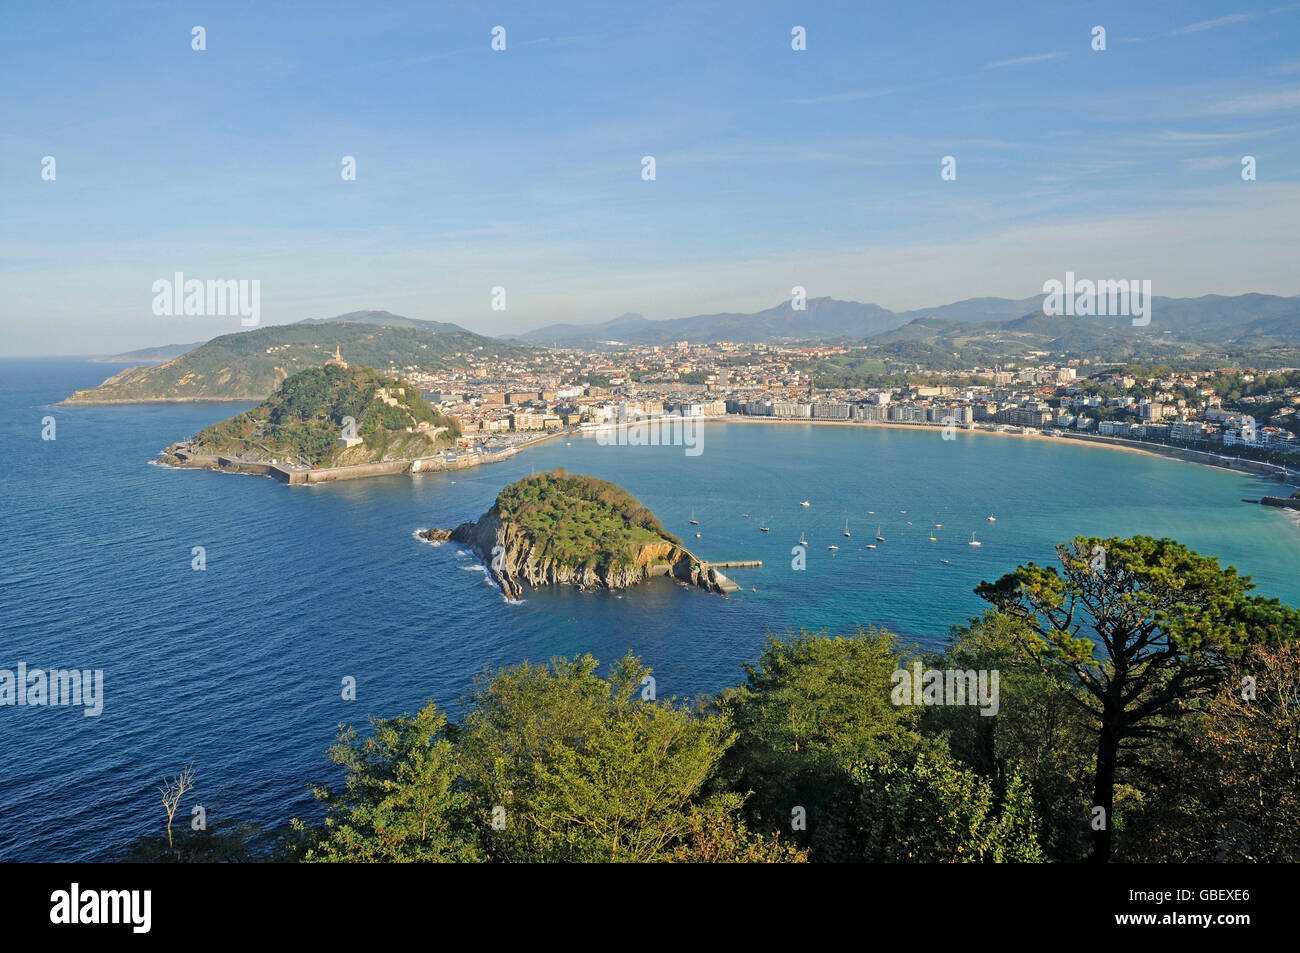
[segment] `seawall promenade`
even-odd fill
[[[181,468],[206,469],[271,477],[290,485],[303,485],[386,476],[460,470],[508,460],[521,450],[560,435],[563,431],[556,431],[495,452],[461,453],[450,460],[442,453],[421,458],[379,461],[351,466],[315,469],[299,465],[248,460],[226,455],[194,453],[179,444],[168,447],[163,456]]]

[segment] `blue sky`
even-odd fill
[[[239,328],[237,317],[154,317],[151,283],[172,276],[261,280],[263,324],[372,308],[458,323],[484,333],[511,333],[557,321],[594,322],[631,310],[655,318],[773,306],[792,288],[904,310],[980,295],[1029,296],[1069,269],[1082,276],[1152,279],[1155,295],[1300,291],[1300,3],[931,3],[920,4],[693,2],[669,5],[620,3],[8,4],[0,15],[0,354],[85,353],[202,339]],[[1258,180],[1241,181],[1241,156],[1255,156]],[[490,310],[492,287],[507,288],[507,311]],[[356,156],[357,181],[341,180],[342,156]],[[957,180],[940,180],[942,156],[956,157]],[[1093,26],[1106,27],[1107,51],[1090,49]],[[506,51],[491,51],[491,29],[506,27]],[[656,181],[641,180],[643,155],[656,157]],[[806,27],[807,50],[791,50],[793,26]],[[207,50],[191,50],[192,26],[205,27]],[[56,181],[40,178],[45,155],[56,158]]]

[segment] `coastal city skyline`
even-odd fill
[[[135,363],[102,384],[67,396],[71,406],[147,400],[258,400],[269,387],[282,397],[316,366],[386,376],[373,383],[382,402],[394,407],[407,391],[428,403],[428,412],[404,404],[409,432],[423,437],[363,453],[361,435],[344,433],[340,450],[325,456],[302,440],[276,443],[276,428],[260,425],[174,443],[161,458],[169,464],[268,474],[290,483],[431,472],[502,461],[545,438],[595,433],[621,444],[658,444],[663,424],[690,456],[704,453],[702,423],[750,420],[940,428],[946,441],[966,431],[1058,437],[1136,447],[1173,456],[1283,475],[1300,459],[1300,354],[1292,333],[1300,300],[1264,296],[1171,300],[1139,296],[1122,310],[1101,298],[1074,315],[1074,275],[1067,275],[1064,316],[1060,302],[1019,314],[1037,300],[962,302],[915,317],[833,300],[795,301],[756,316],[729,315],[665,323],[629,316],[611,326],[556,325],[530,335],[539,345],[477,336],[458,326],[372,311],[245,331],[171,353],[118,354],[109,360]],[[822,340],[784,340],[797,327]],[[313,422],[325,441],[332,421]],[[1232,338],[1219,330],[1226,321],[1239,326]],[[853,341],[866,325],[880,330]],[[1161,321],[1150,323],[1156,299]]]

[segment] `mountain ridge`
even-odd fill
[[[419,321],[384,312],[356,312],[333,319],[314,319],[221,335],[165,363],[128,367],[94,388],[83,389],[64,399],[63,404],[88,404],[201,401],[262,401],[282,382],[304,368],[323,365],[338,347],[344,351],[343,360],[383,370],[391,366],[436,371],[467,366],[470,353],[477,360],[525,357],[534,353],[534,349],[475,334],[456,325]]]
[[[1042,295],[1019,299],[984,297],[965,299],[936,307],[894,312],[878,305],[826,297],[807,299],[807,310],[795,311],[789,301],[754,313],[725,312],[651,321],[635,313],[592,325],[556,324],[507,338],[537,345],[600,344],[614,338],[625,344],[710,343],[721,339],[743,343],[852,339],[868,341],[925,318],[976,326],[1025,319],[1041,314]],[[1153,297],[1154,314],[1174,315],[1173,329],[1189,327],[1203,333],[1211,322],[1285,318],[1300,312],[1300,296],[1285,297],[1251,292],[1233,296],[1213,294],[1192,298]],[[1104,319],[1079,317],[1070,319],[1108,322]],[[1108,321],[1117,327],[1128,317]]]

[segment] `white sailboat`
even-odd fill
[[[881,532],[881,527],[878,523],[878,528],[876,537],[876,540],[882,542],[886,541]]]
[[[972,534],[971,539],[968,544],[969,545],[975,547],[982,546],[982,543],[976,540],[974,531]]]
[[[846,519],[845,526],[843,534],[846,538],[851,536],[849,529],[849,522],[847,518]]]

